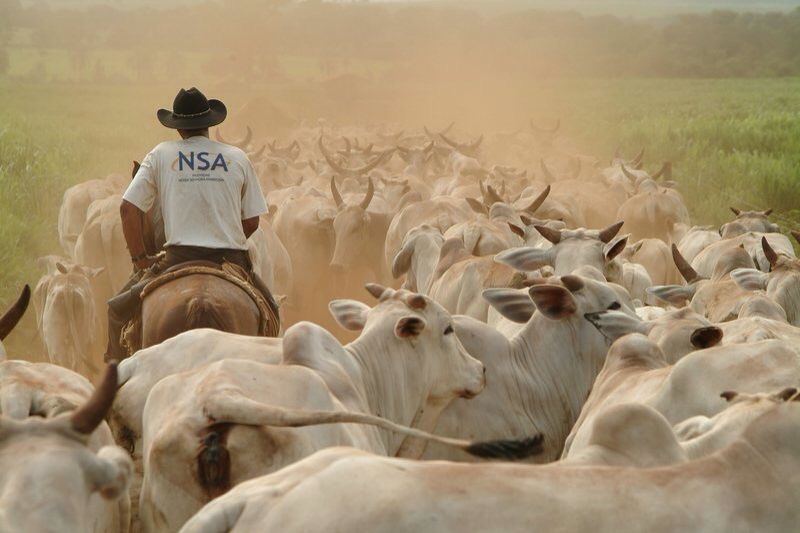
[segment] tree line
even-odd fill
[[[545,77],[780,77],[800,75],[800,8],[787,13],[747,13],[720,11],[653,20],[528,9],[499,13],[479,12],[453,4],[332,3],[315,0],[305,2],[241,0],[207,2],[178,8],[90,6],[79,9],[55,9],[42,2],[24,6],[17,0],[0,0],[0,53],[0,73],[8,63],[8,50],[22,46],[38,50],[66,50],[78,58],[97,50],[126,52],[140,77],[146,77],[153,58],[168,55],[162,68],[233,72],[245,79],[272,79],[286,75],[277,57],[314,58],[315,68],[359,62],[383,65],[376,76],[401,80],[452,79],[464,81],[489,76],[536,80]]]

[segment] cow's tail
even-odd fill
[[[196,457],[199,483],[209,494],[213,498],[227,492],[230,488],[230,455],[227,445],[227,438],[231,423],[217,423],[207,427],[201,438],[200,445]]]
[[[543,436],[539,434],[528,438],[477,442],[439,436],[420,430],[401,425],[380,417],[363,413],[340,411],[311,411],[291,409],[264,404],[243,396],[228,394],[224,396],[213,396],[206,401],[205,414],[216,423],[231,423],[256,426],[297,427],[326,424],[354,423],[370,425],[410,437],[418,438],[457,448],[477,457],[505,459],[522,459],[542,453]]]

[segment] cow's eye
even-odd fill
[[[609,304],[608,310],[617,310],[621,308],[621,304],[620,303],[615,301],[610,306]]]
[[[444,331],[444,335],[448,335],[454,333],[454,329],[453,329],[452,325],[448,325]]]

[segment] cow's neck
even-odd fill
[[[400,424],[432,430],[437,420],[430,421],[431,415],[424,412],[428,393],[421,367],[415,363],[419,361],[419,354],[414,353],[414,348],[410,341],[400,340],[392,335],[390,344],[381,340],[388,337],[382,332],[367,332],[346,347],[353,356],[361,369],[360,379],[356,380],[367,403],[365,407],[368,412]],[[389,455],[396,455],[403,442],[403,436],[381,430],[381,437]]]
[[[577,418],[593,384],[603,365],[603,357],[607,348],[601,336],[587,328],[588,323],[583,317],[557,321],[548,319],[538,312],[511,341],[510,357],[506,360],[509,367],[503,374],[515,382],[505,384],[523,396],[519,399],[530,424],[545,435],[545,440],[560,451],[571,428]]]

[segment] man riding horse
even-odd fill
[[[144,158],[123,198],[120,210],[124,235],[134,268],[134,275],[120,293],[109,301],[108,319],[109,339],[106,360],[121,359],[129,355],[121,344],[122,329],[142,308],[142,290],[158,276],[187,264],[202,265],[201,269],[229,264],[239,267],[250,284],[238,288],[268,305],[273,322],[277,321],[277,307],[268,289],[255,272],[245,242],[258,228],[261,215],[268,211],[255,170],[245,153],[239,148],[214,141],[209,138],[209,128],[222,123],[227,114],[225,105],[220,100],[208,99],[196,88],[179,91],[174,101],[173,110],[160,109],[156,115],[163,126],[176,130],[182,139],[160,143]],[[147,251],[144,226],[154,210],[163,224],[164,254],[158,257]],[[184,286],[178,288],[183,296],[192,291],[191,286]],[[208,286],[220,280],[207,275],[204,279]],[[226,289],[217,289],[217,298],[225,298]],[[268,330],[276,334],[279,326],[273,323]],[[206,285],[204,293],[215,292]],[[204,324],[213,327],[218,323],[212,321]],[[264,309],[250,303],[250,309]],[[176,308],[171,315],[184,312]],[[229,293],[238,289],[227,287]]]

